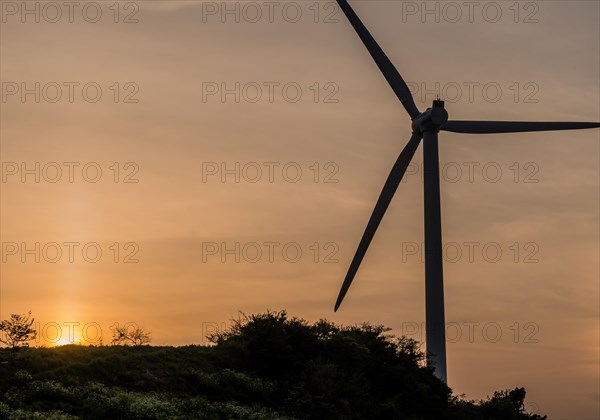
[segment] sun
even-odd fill
[[[54,346],[77,345],[82,345],[83,341],[80,332],[75,330],[63,335],[59,338],[54,340],[52,344]]]
[[[74,340],[67,338],[61,338],[55,342],[54,345],[57,346],[63,346],[68,345],[75,344]]]

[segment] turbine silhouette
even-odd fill
[[[338,310],[356,274],[365,254],[422,138],[423,140],[425,265],[426,346],[429,359],[433,364],[435,375],[447,383],[446,363],[442,246],[438,144],[438,134],[440,130],[458,133],[473,134],[488,134],[583,129],[600,127],[600,122],[534,122],[512,121],[448,121],[448,115],[442,100],[435,100],[432,107],[423,112],[418,110],[406,83],[346,0],[336,0],[412,120],[412,136],[395,163],[386,181],[344,280],[334,310]]]

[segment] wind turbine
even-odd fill
[[[423,112],[418,110],[406,83],[346,0],[336,0],[412,120],[412,136],[395,163],[385,183],[347,273],[335,305],[335,312],[339,308],[354,278],[379,225],[422,139],[423,139],[425,267],[426,345],[429,359],[433,364],[434,372],[442,381],[447,382],[446,361],[442,245],[438,144],[438,134],[440,130],[458,133],[473,134],[488,134],[583,129],[600,127],[600,122],[535,122],[513,121],[467,121],[449,120],[442,100],[435,100],[432,107]]]

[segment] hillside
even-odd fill
[[[542,419],[523,412],[524,388],[498,392],[484,401],[475,402],[459,399],[423,365],[423,355],[414,341],[386,336],[384,328],[365,325],[358,327],[340,327],[323,320],[313,324],[295,318],[288,318],[285,312],[270,312],[238,320],[229,331],[212,337],[213,346],[160,347],[156,346],[67,346],[47,348],[0,349],[0,418],[15,419],[107,419],[127,418],[138,419],[469,419]]]

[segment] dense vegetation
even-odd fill
[[[485,401],[466,401],[453,396],[450,389],[435,377],[427,367],[415,341],[404,338],[398,339],[385,335],[385,328],[372,326],[340,327],[326,321],[310,324],[300,319],[288,318],[285,312],[271,312],[240,319],[228,331],[212,336],[213,346],[158,347],[154,346],[68,346],[49,348],[0,349],[0,418],[13,419],[116,419],[121,418],[144,419],[448,419],[542,419],[538,416],[525,413],[523,407],[525,392],[522,388],[496,393]]]

